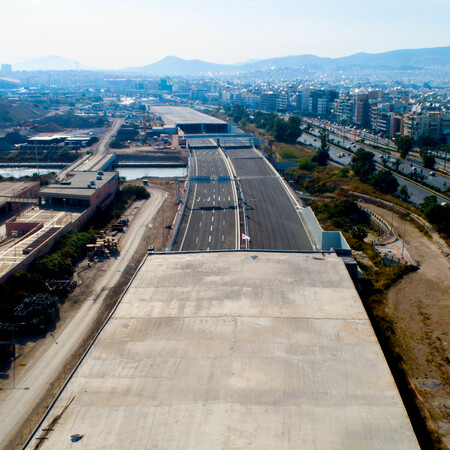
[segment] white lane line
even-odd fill
[[[213,205],[215,205],[215,203],[217,202],[213,201]]]
[[[211,242],[211,236],[209,236],[208,242]],[[209,249],[209,248],[208,247],[208,249]]]
[[[199,222],[199,226],[201,229],[202,223],[202,222]]]
[[[223,220],[223,226],[225,226],[225,220]]]
[[[231,199],[229,195],[228,197],[228,201],[232,200]]]
[[[218,200],[220,203],[220,196],[218,196]]]
[[[207,247],[207,251],[211,250],[209,249],[211,248]]]
[[[224,235],[222,235],[222,243],[224,240]]]
[[[193,197],[194,199],[190,212],[187,225],[185,231],[180,247],[180,251],[182,250],[185,240],[189,228],[190,220],[191,222],[192,213],[194,208],[195,200],[197,193],[197,188],[198,184],[196,182],[195,184],[194,191],[194,195]],[[195,173],[197,176],[198,174],[197,160],[195,154],[195,153],[194,153]]]
[[[198,243],[198,239],[200,238],[196,237],[196,245]]]
[[[212,216],[211,221],[214,222],[214,216]]]
[[[211,231],[213,231],[213,225],[211,225],[210,230]]]
[[[207,197],[207,200],[205,201],[209,202],[210,201],[210,197]]]
[[[197,200],[198,203],[200,201],[200,197],[198,197]]]

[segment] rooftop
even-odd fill
[[[181,124],[203,124],[201,123],[210,124],[226,124],[226,122],[187,107],[171,106],[151,106],[150,111],[155,114],[161,116],[162,120],[166,126],[173,126]]]
[[[73,433],[83,435],[83,448],[138,448],[366,448],[414,449],[418,445],[400,396],[360,299],[341,259],[334,255],[251,252],[150,255],[142,266],[115,312],[49,413],[41,429],[49,428],[49,422],[69,406],[41,443],[43,448],[68,448]],[[37,434],[29,445],[35,446]]]
[[[25,189],[37,184],[37,181],[31,181],[27,182],[21,181],[16,182],[14,181],[0,181],[0,197],[14,197],[21,193]]]
[[[88,197],[94,194],[96,190],[113,179],[117,174],[117,172],[78,171],[74,171],[69,173],[67,177],[62,180],[59,184],[52,184],[40,189],[40,195],[45,196],[54,196],[62,197],[65,195]],[[101,177],[101,180],[96,178]]]

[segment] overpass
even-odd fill
[[[27,443],[29,449],[38,441],[45,448],[69,446],[69,436],[79,432],[86,448],[112,447],[161,448],[378,448],[415,449],[418,445],[400,396],[360,299],[342,259],[332,252],[313,251],[313,244],[324,240],[322,235],[307,229],[308,221],[283,181],[256,150],[246,146],[239,148],[203,148],[191,149],[190,172],[184,216],[173,252],[147,255],[109,319]],[[250,250],[240,250],[239,240],[247,220]]]

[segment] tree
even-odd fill
[[[388,194],[394,194],[397,190],[399,186],[397,179],[393,176],[391,172],[386,170],[381,170],[372,175],[370,183],[373,187],[381,192]]]
[[[402,159],[405,159],[411,150],[413,146],[414,140],[411,136],[397,136],[395,139],[395,143],[400,154]]]
[[[289,117],[288,122],[287,140],[288,143],[295,144],[302,133],[301,126],[301,122],[302,124],[300,117],[295,115]]]
[[[447,234],[447,236],[450,236],[450,205],[446,203],[447,204],[439,204],[437,197],[433,195],[429,196],[426,196],[423,201],[419,206],[419,207],[425,215],[428,221],[432,223],[436,227],[437,231]]]
[[[398,193],[401,200],[405,202],[408,202],[410,198],[410,195],[406,185],[402,185],[400,188]]]
[[[275,139],[279,142],[287,142],[287,138],[289,129],[289,125],[288,124],[285,120],[279,118],[277,118],[274,124],[273,133]]]
[[[356,176],[363,182],[367,182],[375,171],[374,157],[373,153],[360,148],[356,152],[351,161],[351,167]]]
[[[366,229],[365,226],[360,224],[361,225],[357,225],[352,229],[351,233],[354,238],[362,242],[366,238],[368,234]]]
[[[317,153],[313,158],[313,161],[318,163],[319,165],[324,166],[326,165],[329,158],[329,154],[328,133],[324,130],[320,130],[320,136],[321,144],[320,148]]]
[[[393,163],[395,170],[396,171],[398,171],[401,164],[401,160],[397,158],[396,158]]]
[[[305,158],[298,161],[298,169],[306,171],[311,172],[316,168],[318,164],[314,162],[313,162],[311,158]]]
[[[428,150],[422,149],[420,153],[422,158],[423,166],[428,169],[433,169],[435,165],[436,161],[435,158]]]

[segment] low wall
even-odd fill
[[[340,255],[351,255],[351,249],[340,231],[324,231],[320,225],[314,213],[310,207],[307,207],[300,210],[300,213],[312,236],[317,250],[324,251],[335,251]]]

